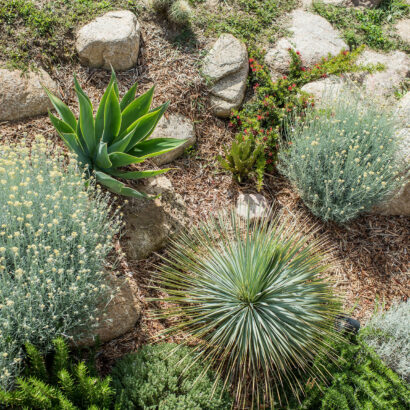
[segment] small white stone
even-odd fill
[[[269,209],[269,205],[267,199],[263,195],[259,194],[240,194],[237,201],[236,210],[237,215],[242,218],[248,218],[253,221],[260,219],[267,215]]]

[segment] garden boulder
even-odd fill
[[[371,74],[367,72],[362,72],[353,74],[354,78],[363,85],[365,92],[381,102],[386,102],[386,97],[392,97],[394,93],[410,75],[410,58],[403,52],[399,51],[395,51],[385,54],[370,50],[366,50],[358,57],[357,64],[370,64],[375,65],[380,64],[384,66],[383,71],[377,71]]]
[[[236,214],[240,217],[246,219],[247,217],[251,221],[255,221],[259,220],[264,217],[268,213],[269,209],[269,204],[267,200],[263,195],[259,194],[240,194],[237,201],[236,208]]]
[[[135,15],[131,11],[120,10],[106,13],[102,16],[97,18],[81,28],[77,34],[76,43],[76,47],[81,63],[89,67],[110,69],[111,65],[116,70],[126,70],[131,68],[136,64],[138,56],[140,43],[140,26]]]
[[[399,20],[395,27],[397,34],[404,42],[409,43],[410,43],[410,19],[402,19],[404,20]]]
[[[158,198],[152,199],[131,199],[127,207],[124,211],[125,233],[123,237],[124,249],[130,259],[137,260],[141,260],[146,258],[166,245],[170,237],[181,229],[189,224],[189,220],[187,216],[185,203],[180,195],[175,192],[170,180],[163,175],[148,179],[136,189],[154,197],[159,196]]]
[[[174,138],[183,140],[187,140],[184,144],[173,150],[156,157],[152,158],[153,162],[158,165],[166,164],[172,162],[183,154],[185,149],[195,144],[196,140],[194,125],[188,118],[178,114],[173,114],[167,115],[165,114],[158,123],[153,133],[150,138]]]
[[[101,306],[101,313],[98,318],[98,325],[92,331],[91,336],[80,338],[75,344],[81,346],[92,346],[98,339],[102,344],[121,336],[134,328],[140,317],[141,309],[139,302],[136,297],[137,292],[136,285],[132,284],[131,281],[118,278],[112,274],[107,275],[107,283],[114,293],[113,299],[109,302],[107,306]]]
[[[211,106],[214,114],[220,117],[228,117],[233,109],[238,109],[244,99],[249,68],[248,55],[247,49],[245,44],[230,34],[222,34],[204,59],[202,70],[203,75],[210,81]]]
[[[58,86],[44,70],[40,69],[36,72],[31,71],[24,73],[19,70],[11,70],[0,68],[0,121],[17,120],[38,115],[47,113],[48,109],[52,109],[52,105],[47,95],[42,87],[42,84],[54,93],[58,94]]]
[[[278,41],[275,47],[269,50],[265,57],[265,61],[272,73],[272,78],[275,80],[280,76],[287,73],[291,59],[288,49],[290,48],[300,52],[305,65],[310,66],[318,62],[324,57],[328,57],[329,54],[335,55],[344,49],[348,49],[348,47],[339,34],[326,19],[317,15],[298,9],[291,12],[291,24],[289,30],[292,34],[289,38],[283,38]]]

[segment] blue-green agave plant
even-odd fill
[[[80,114],[77,120],[71,110],[57,97],[45,88],[45,90],[61,119],[49,112],[50,119],[60,136],[68,147],[77,154],[79,160],[96,179],[100,183],[116,194],[140,198],[148,196],[127,186],[115,178],[130,179],[137,179],[150,177],[167,172],[170,169],[123,172],[119,168],[142,162],[148,158],[160,155],[176,148],[186,141],[170,138],[158,138],[148,139],[170,103],[166,103],[150,111],[154,88],[135,99],[137,84],[134,84],[120,101],[117,78],[113,69],[111,80],[102,98],[95,117],[93,113],[93,106],[90,99],[85,93],[74,76],[75,90],[79,101]]]

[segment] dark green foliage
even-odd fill
[[[28,361],[24,377],[17,378],[15,390],[10,391],[0,390],[0,404],[12,408],[21,408],[26,407],[32,409],[109,409],[113,398],[113,391],[110,385],[111,378],[107,377],[103,381],[94,375],[89,375],[90,371],[84,362],[74,363],[70,360],[68,346],[62,338],[57,338],[53,342],[55,348],[52,363],[48,364],[37,349],[29,343],[25,344]]]
[[[401,48],[410,52],[408,45],[407,46],[389,33],[389,29],[396,21],[409,15],[409,7],[405,0],[384,0],[378,8],[363,8],[340,6],[325,4],[319,1],[313,3],[314,10],[342,32],[346,41],[351,48],[356,48],[358,45],[365,44],[372,48],[376,49],[387,50]]]
[[[299,112],[309,105],[313,105],[312,100],[306,95],[300,95],[302,86],[312,81],[332,75],[340,75],[346,72],[380,69],[382,67],[359,66],[354,63],[364,48],[359,48],[352,52],[344,51],[336,56],[322,59],[320,63],[312,67],[304,67],[303,58],[298,51],[289,50],[292,59],[289,69],[289,74],[272,82],[270,70],[258,62],[264,59],[263,53],[257,50],[250,50],[250,73],[249,84],[253,86],[254,94],[250,101],[246,102],[240,111],[233,112],[229,125],[238,133],[236,139],[232,146],[233,148],[238,140],[246,141],[252,139],[252,145],[263,160],[253,159],[254,167],[241,170],[236,167],[233,173],[241,176],[241,180],[245,180],[248,174],[256,174],[258,178],[258,187],[262,185],[265,163],[270,170],[275,163],[277,158],[278,141],[281,135],[284,121],[290,113]],[[229,156],[233,154],[231,147],[225,159],[230,163]],[[225,162],[220,160],[224,168],[228,169]]]
[[[112,375],[113,380],[112,385],[117,393],[117,401],[116,406],[122,410],[146,409],[193,410],[222,410],[231,408],[231,400],[228,395],[223,389],[220,383],[215,383],[215,377],[211,371],[206,371],[203,360],[196,362],[194,354],[191,349],[173,344],[159,344],[157,345],[147,345],[143,347],[136,353],[127,355],[118,362],[113,370]]]
[[[342,342],[334,345],[340,359],[335,363],[330,363],[325,357],[317,357],[316,365],[332,376],[329,384],[311,380],[307,382],[306,398],[298,408],[303,409],[309,409],[313,410],[322,409],[348,410],[359,409],[408,409],[410,405],[410,391],[407,385],[402,381],[398,375],[384,365],[378,356],[360,338],[349,344]]]

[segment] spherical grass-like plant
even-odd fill
[[[30,342],[44,354],[52,348],[52,340],[58,336],[68,336],[82,333],[83,325],[90,329],[98,323],[96,319],[100,303],[108,302],[111,292],[104,281],[105,258],[112,249],[113,237],[120,229],[119,213],[111,208],[107,195],[100,192],[92,182],[86,187],[83,172],[75,159],[71,158],[67,165],[67,156],[40,137],[28,147],[24,141],[14,144],[0,144],[0,376],[0,386],[7,389],[22,364],[24,342]]]
[[[315,377],[327,377],[311,366],[315,357],[320,351],[332,357],[332,352],[327,350],[326,338],[335,334],[332,319],[338,310],[338,304],[332,293],[330,285],[318,276],[326,270],[325,257],[320,251],[323,241],[308,241],[297,233],[299,228],[286,221],[282,222],[270,212],[262,221],[254,223],[240,219],[233,212],[221,214],[180,235],[173,243],[158,275],[159,288],[167,294],[164,299],[169,307],[159,316],[173,319],[169,333],[185,335],[186,341],[197,343],[197,353],[212,364],[217,373],[235,392],[238,405],[251,407],[274,406],[275,402],[287,400],[286,391],[298,396],[301,391],[300,376],[307,373]]]
[[[388,198],[401,183],[404,176],[399,177],[398,165],[395,160],[399,142],[395,136],[395,120],[392,115],[355,92],[341,92],[337,98],[328,99],[328,107],[324,101],[322,110],[308,109],[305,117],[298,117],[288,124],[287,141],[288,145],[283,144],[279,156],[278,168],[293,184],[304,202],[315,215],[326,221],[330,220],[339,223],[344,223],[371,209]]]

